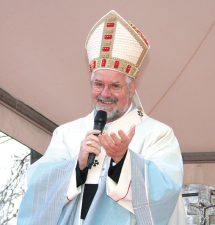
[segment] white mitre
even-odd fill
[[[90,72],[91,73],[94,71],[102,69],[109,69],[121,72],[135,79],[138,77],[141,65],[149,49],[149,45],[148,42],[141,32],[132,24],[130,22],[126,22],[122,17],[112,10],[103,17],[94,25],[89,34],[87,38],[85,48],[86,48],[89,62]]]

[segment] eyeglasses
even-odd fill
[[[92,89],[97,92],[102,92],[106,85],[107,86],[108,86],[109,91],[113,93],[117,93],[121,91],[123,86],[128,85],[126,84],[122,85],[118,83],[114,83],[104,84],[103,82],[99,81],[92,81],[91,86],[92,84]]]

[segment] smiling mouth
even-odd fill
[[[116,105],[118,101],[118,99],[116,98],[104,98],[101,96],[97,96],[96,99],[98,103],[101,102],[99,103],[110,105],[115,103]]]
[[[104,101],[100,100],[98,101],[104,104],[112,104],[116,102],[112,101]]]

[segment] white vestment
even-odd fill
[[[135,130],[135,134],[128,148],[146,161],[146,165],[144,174],[146,182],[145,187],[147,195],[147,200],[150,207],[150,213],[153,219],[153,224],[160,224],[157,218],[158,212],[165,210],[170,211],[172,215],[170,219],[167,219],[169,225],[186,225],[186,218],[181,194],[179,194],[183,179],[183,164],[177,139],[175,137],[171,128],[151,118],[147,117],[143,122],[136,126]],[[79,153],[81,141],[85,138],[87,131],[92,130],[94,121],[94,111],[86,117],[63,125],[55,130],[50,144],[45,155],[30,167],[28,175],[29,180],[40,163],[53,162],[70,159],[76,157]],[[106,187],[107,195],[124,208],[131,212],[131,217],[130,224],[136,224],[134,214],[133,216],[134,211],[132,201],[132,187],[130,150],[128,152],[122,170],[118,184],[117,184],[107,176],[106,181]],[[72,175],[71,180],[67,194],[67,197],[71,200],[80,194],[83,195],[83,187],[76,188],[75,170],[74,168]],[[104,160],[100,168],[100,171],[95,182],[99,183],[104,174],[108,170],[110,158],[103,152],[105,156]],[[177,195],[177,203],[169,204],[168,202],[168,207],[164,204],[171,195]],[[159,174],[158,176],[152,172],[155,166]],[[82,199],[80,198],[78,209],[81,210],[81,203]],[[173,186],[178,190],[174,193]],[[162,205],[167,208],[163,209]],[[159,184],[159,179],[162,179]],[[150,177],[155,176],[155,178]]]

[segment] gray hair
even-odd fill
[[[134,78],[127,76],[126,77],[126,81],[129,92],[130,90],[130,86],[131,84],[134,80]]]

